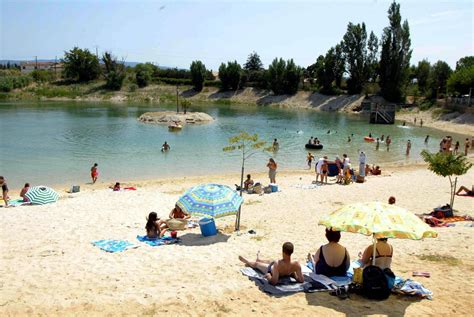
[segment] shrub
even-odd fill
[[[80,82],[84,82],[96,79],[100,76],[100,68],[99,61],[98,57],[94,55],[87,49],[79,49],[78,47],[74,47],[73,49],[68,52],[65,52],[65,56],[63,60],[64,66],[64,74],[66,78],[79,81]]]
[[[35,82],[42,83],[46,82],[50,82],[54,81],[56,77],[54,72],[53,71],[43,70],[33,70],[35,71],[31,72],[31,76]]]

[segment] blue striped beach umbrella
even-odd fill
[[[198,216],[217,218],[236,214],[243,200],[236,191],[233,190],[228,186],[216,184],[203,184],[191,188],[178,200],[177,205],[186,213]]]
[[[50,188],[45,186],[34,186],[36,187],[31,187],[25,195],[32,204],[42,205],[45,204],[52,203],[56,202],[59,198],[59,194],[57,192]]]

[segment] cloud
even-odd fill
[[[454,20],[459,17],[465,12],[462,10],[449,10],[445,11],[442,11],[433,13],[419,19],[414,20],[409,24],[415,26],[420,25],[433,24],[445,21]]]

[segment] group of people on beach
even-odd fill
[[[0,184],[2,191],[2,198],[4,202],[5,207],[9,207],[9,202],[10,198],[8,194],[9,194],[9,190],[6,178],[4,176],[0,176]],[[26,195],[30,188],[31,187],[29,183],[25,183],[23,188],[21,190],[19,195],[23,201],[24,202],[28,202],[29,200],[27,196]]]
[[[185,221],[190,218],[190,215],[184,213],[182,209],[177,205],[171,210],[168,219],[164,220],[159,218],[156,212],[150,212],[147,218],[147,221],[145,226],[146,232],[146,236],[150,239],[155,239],[163,237],[167,231],[170,227],[170,220]],[[176,234],[172,234],[172,238],[176,236]]]
[[[440,147],[439,152],[446,153],[447,153],[459,154],[460,144],[459,140],[458,142],[457,140],[453,148],[453,140],[452,136],[445,136],[440,142]],[[468,137],[467,139],[466,137],[464,144],[464,155],[468,155],[469,150],[471,146],[471,142]]]
[[[341,232],[327,228],[325,234],[328,243],[320,246],[314,254],[308,254],[307,259],[315,273],[324,275],[329,277],[338,276],[346,276],[351,260],[350,255],[346,248],[339,243],[341,238]],[[285,242],[282,247],[282,258],[279,260],[274,260],[262,259],[258,253],[255,261],[250,261],[242,256],[239,256],[239,260],[247,266],[251,267],[265,274],[265,278],[273,285],[277,284],[280,278],[287,276],[295,278],[297,282],[304,283],[304,278],[301,265],[298,261],[294,261],[291,257],[294,251],[294,245],[290,242]],[[393,248],[388,242],[388,238],[378,238],[375,247],[375,259],[373,258],[374,251],[373,244],[369,245],[364,251],[359,253],[358,262],[363,267],[370,265],[374,259],[375,265],[383,270],[391,268],[393,253]],[[389,197],[389,204],[395,204],[395,197]]]

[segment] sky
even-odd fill
[[[368,32],[372,30],[380,38],[383,28],[388,25],[387,11],[391,0],[378,0],[248,1],[200,1],[96,0],[49,0],[23,1],[0,0],[0,59],[23,60],[60,58],[68,50],[75,46],[99,52],[110,51],[119,58],[131,62],[151,62],[162,66],[188,68],[191,62],[198,59],[204,62],[207,68],[217,70],[221,62],[236,60],[243,65],[251,51],[257,51],[266,67],[276,57],[293,58],[298,65],[305,67],[315,62],[318,57],[341,40],[346,30],[348,22],[365,22]],[[432,62],[443,60],[454,67],[459,58],[474,54],[474,16],[472,0],[401,0],[401,16],[409,22],[413,52],[411,61],[412,65],[425,58]]]

